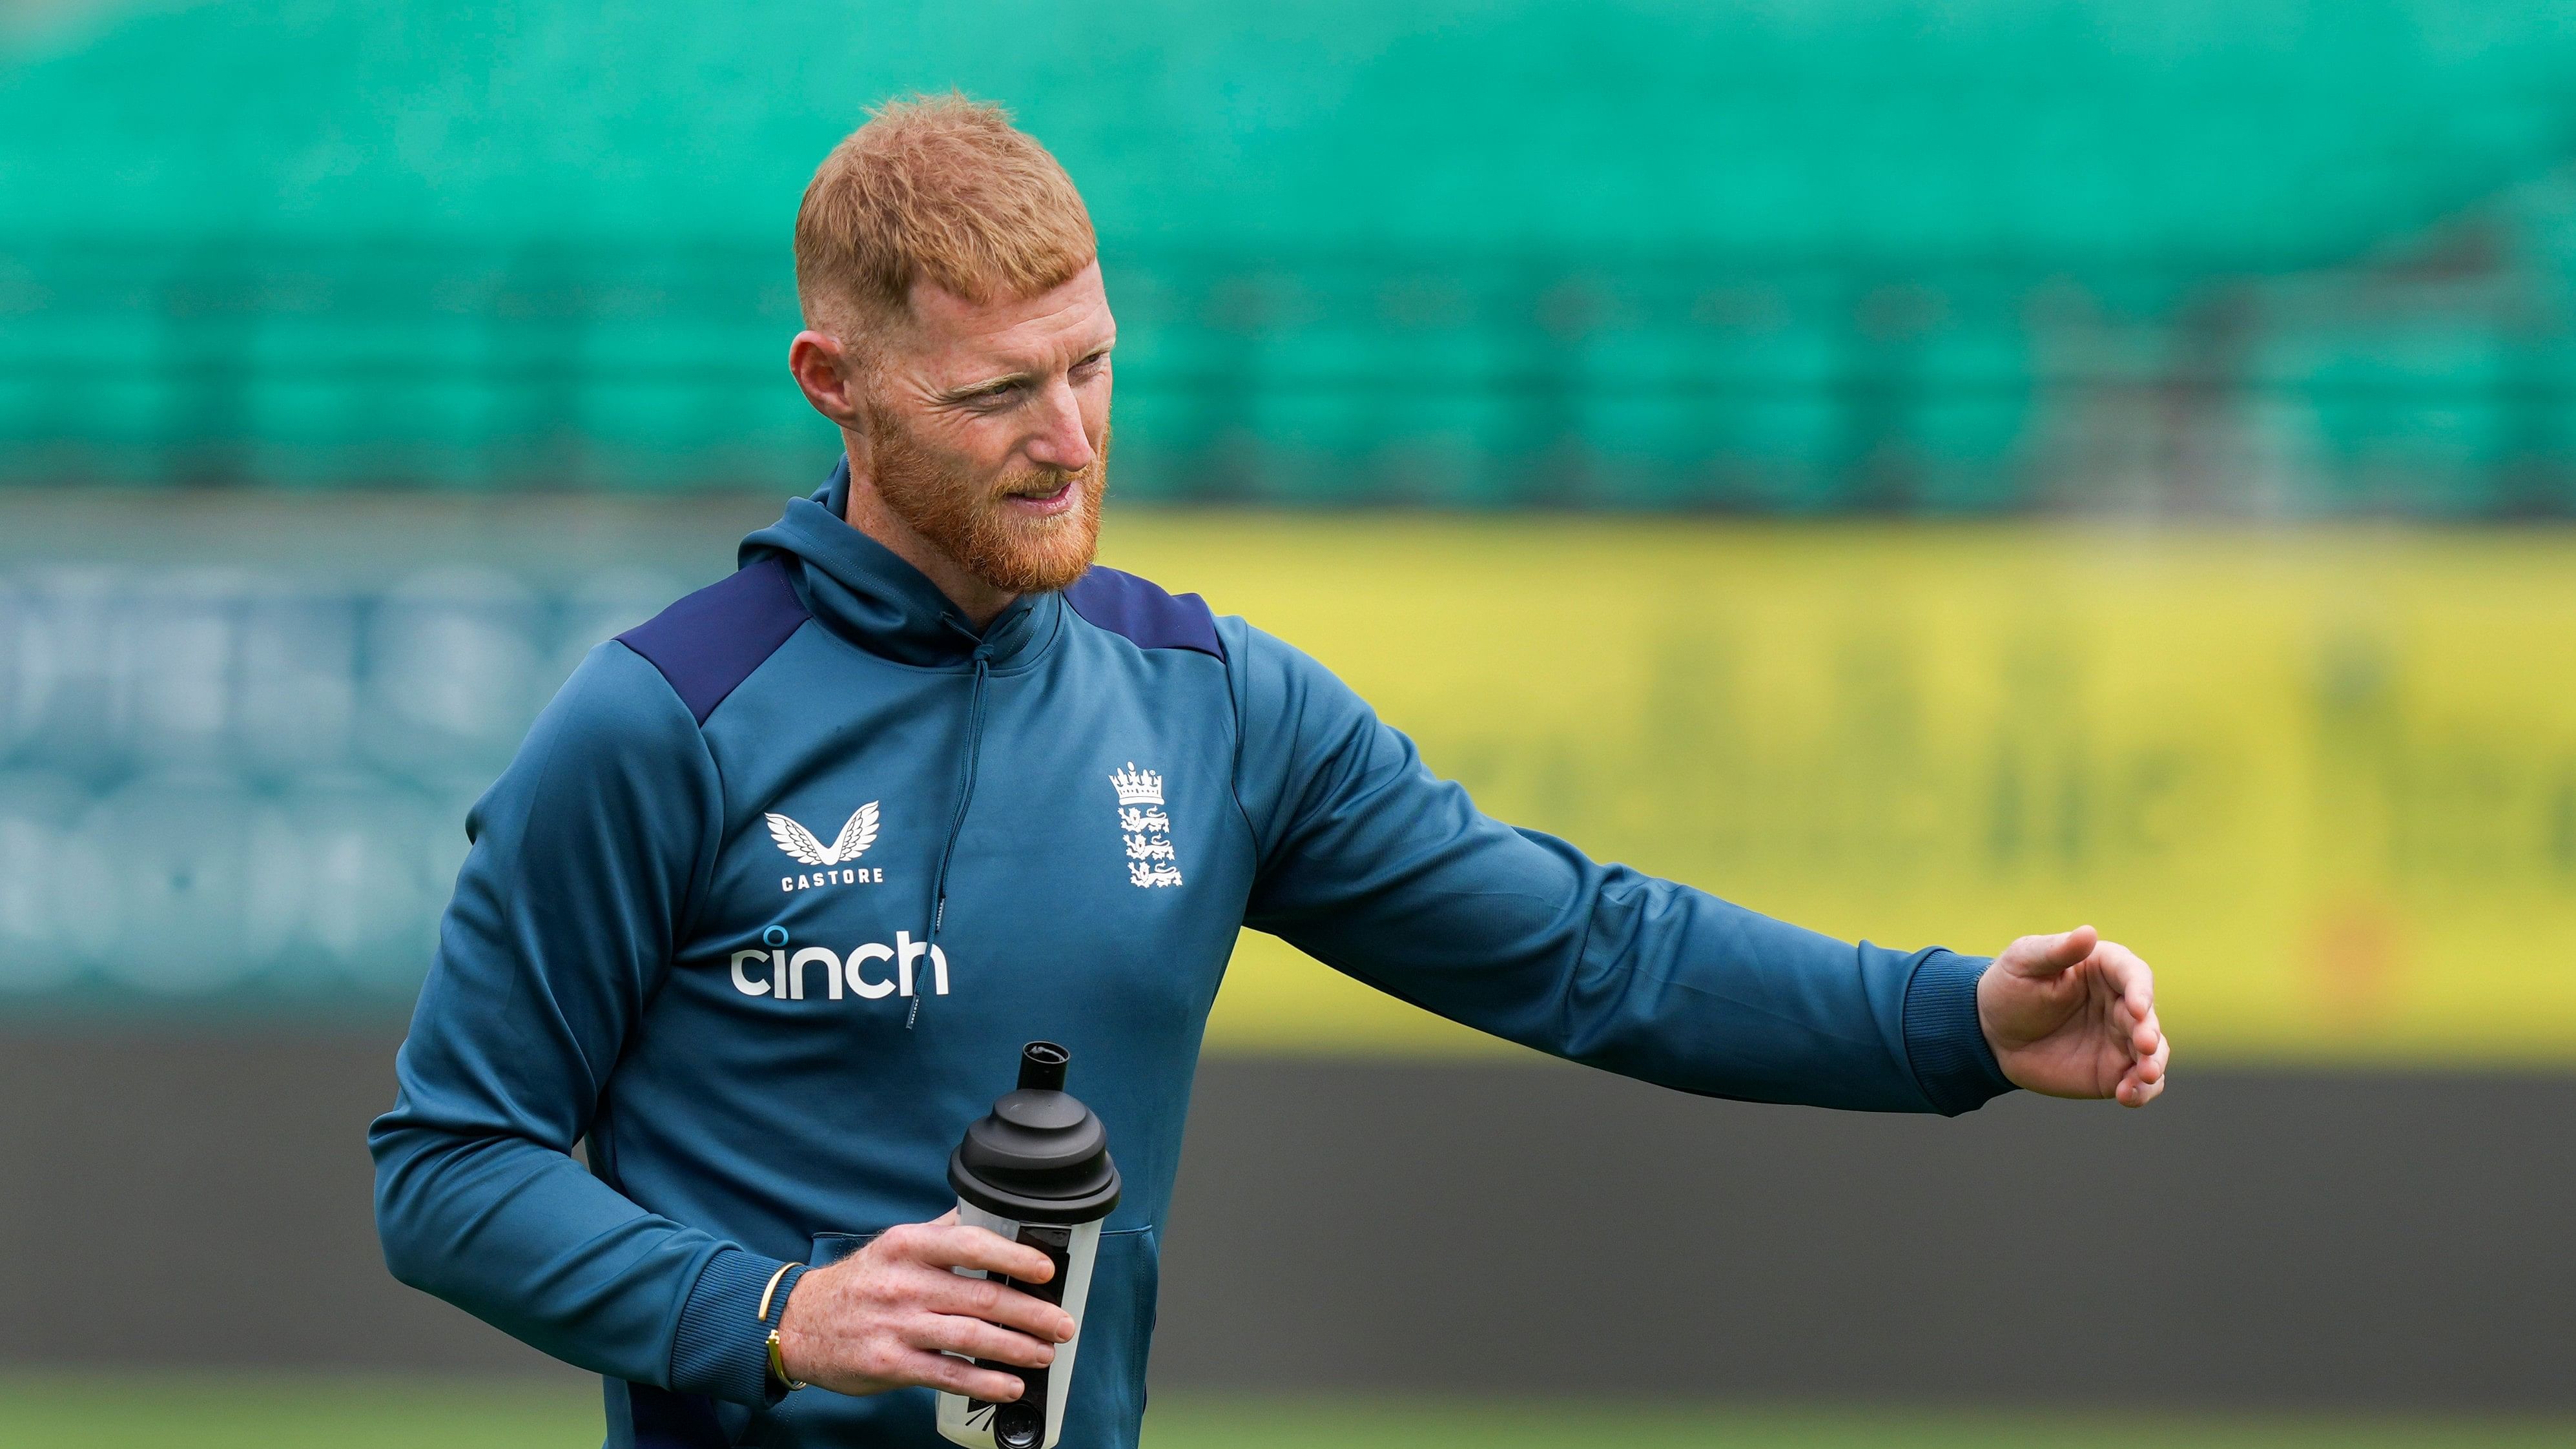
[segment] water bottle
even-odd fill
[[[1017,1376],[1025,1386],[1022,1397],[1005,1405],[945,1392],[938,1394],[937,1423],[942,1437],[971,1449],[1056,1449],[1062,1425],[1102,1223],[1119,1202],[1121,1183],[1107,1148],[1107,1131],[1089,1108],[1063,1090],[1070,1058],[1065,1047],[1041,1040],[1024,1046],[1016,1089],[997,1100],[989,1114],[970,1125],[948,1166],[961,1224],[979,1226],[1047,1253],[1055,1272],[1044,1284],[1005,1279],[1008,1286],[1060,1306],[1073,1318],[1074,1332],[1044,1370],[979,1360],[977,1366]]]

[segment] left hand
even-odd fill
[[[2147,964],[2127,948],[2100,939],[2092,926],[2082,926],[2063,934],[2019,938],[1997,957],[1977,983],[1979,1022],[2005,1076],[2021,1088],[2067,1099],[2112,1097],[2128,1108],[2143,1106],[2162,1092],[2170,1050],[2155,1012],[2152,974]]]

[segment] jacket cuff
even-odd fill
[[[1908,982],[1903,1011],[1903,1033],[1909,1064],[1918,1086],[1939,1112],[1950,1117],[1974,1110],[1993,1098],[2016,1088],[2003,1074],[1981,1027],[1977,1007],[1977,984],[1992,958],[1965,956],[1936,947],[1924,953]]]
[[[706,1263],[681,1310],[670,1365],[671,1389],[758,1408],[774,1403],[785,1391],[768,1372],[767,1337],[781,1305],[773,1294],[771,1322],[757,1317],[762,1293],[782,1266],[781,1261],[727,1246],[718,1250]]]

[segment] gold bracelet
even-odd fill
[[[776,1328],[771,1328],[767,1333],[766,1346],[769,1367],[773,1376],[790,1391],[803,1389],[809,1385],[789,1376],[784,1365],[781,1338]],[[781,1281],[798,1265],[784,1262],[765,1285],[755,1319],[764,1324],[768,1322],[772,1300]],[[785,1305],[780,1303],[782,1320]]]
[[[766,1323],[769,1319],[771,1300],[780,1282],[796,1265],[792,1263],[782,1263],[766,1284],[756,1314],[756,1321]]]
[[[789,1376],[784,1366],[781,1342],[778,1332],[774,1328],[767,1334],[767,1351],[770,1371],[789,1391],[800,1390],[809,1385]]]

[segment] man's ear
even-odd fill
[[[790,344],[789,367],[811,407],[846,430],[860,428],[860,386],[854,357],[838,337],[809,328],[800,332]]]

